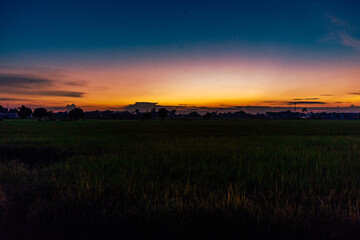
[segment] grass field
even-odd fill
[[[0,239],[68,239],[72,238],[127,239],[237,239],[243,237],[250,239],[334,239],[360,237],[360,121],[312,121],[308,120],[280,121],[210,121],[98,121],[46,122],[13,120],[0,122]]]

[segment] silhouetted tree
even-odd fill
[[[82,109],[80,108],[76,108],[72,109],[69,113],[69,117],[70,119],[74,119],[76,120],[84,118],[84,113]]]
[[[8,112],[11,113],[17,113],[20,111],[16,108],[11,108],[13,109],[9,109]]]
[[[169,114],[170,117],[173,118],[176,116],[176,109],[174,109],[170,111]]]
[[[203,117],[203,119],[208,120],[212,117],[211,113],[207,112]]]
[[[303,108],[302,111],[303,113],[307,113],[307,109],[305,108]]]
[[[198,113],[195,111],[191,112],[187,115],[188,118],[193,119],[201,119],[202,116]]]
[[[56,119],[55,115],[53,111],[49,111],[48,110],[47,115],[50,120],[51,121],[55,121]]]
[[[164,108],[160,108],[158,111],[158,115],[161,119],[162,121],[167,117],[168,113],[168,111]]]
[[[147,112],[143,114],[141,118],[141,121],[145,121],[144,120],[146,121],[151,119],[152,117],[151,113]]]
[[[0,113],[7,113],[8,111],[8,109],[3,107],[4,106],[0,105]]]
[[[7,112],[7,108],[2,107],[2,105],[0,105],[0,113],[6,113]],[[3,121],[3,116],[0,116],[0,121]]]
[[[24,119],[28,117],[32,114],[32,110],[31,109],[26,107],[23,104],[20,108],[19,106],[18,116],[19,114],[20,118]]]
[[[39,121],[42,121],[40,120],[48,115],[48,111],[44,108],[37,108],[36,110],[35,108],[33,115],[34,117],[38,118]]]

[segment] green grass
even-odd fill
[[[44,122],[15,120],[0,122],[0,239],[60,239],[79,238],[170,239],[231,239],[245,237],[249,239],[287,239],[291,238],[334,239],[360,237],[359,217],[360,185],[360,121],[256,121],[131,121],[104,121]]]

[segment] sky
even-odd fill
[[[43,107],[55,110],[64,110],[68,104],[74,104],[88,110],[121,110],[147,103],[170,108],[189,109],[211,109],[219,111],[238,110],[260,110],[293,108],[294,104],[316,110],[354,110],[360,105],[360,1],[315,1],[195,1],[191,0],[143,1],[90,1],[75,1],[0,0],[0,105]]]

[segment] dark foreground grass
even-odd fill
[[[360,121],[255,121],[248,121],[89,121],[67,122],[9,121],[0,122],[0,239],[8,239],[219,239],[345,239],[360,238],[359,208],[360,194]]]

